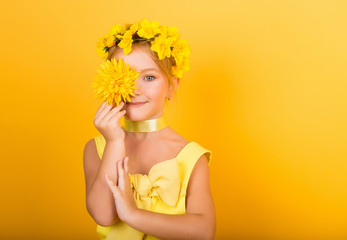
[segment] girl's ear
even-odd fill
[[[175,92],[177,88],[180,81],[180,78],[178,78],[174,77],[173,79],[174,87]]]
[[[171,84],[169,87],[169,93],[170,95],[174,93],[176,90],[180,81],[180,78],[173,77],[172,79],[173,83],[173,87]]]

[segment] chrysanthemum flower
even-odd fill
[[[130,95],[134,97],[133,90],[138,88],[135,87],[136,80],[139,76],[140,71],[136,71],[134,67],[130,68],[129,64],[127,65],[121,57],[118,61],[113,58],[109,60],[104,61],[101,65],[101,68],[97,70],[98,74],[94,79],[93,85],[94,91],[95,96],[102,101],[106,101],[108,104],[113,105],[114,103],[118,106],[121,101],[127,102],[126,101],[130,102]]]

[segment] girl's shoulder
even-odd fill
[[[173,144],[177,144],[179,148],[183,149],[180,153],[181,158],[182,157],[189,157],[194,159],[195,158],[207,152],[210,153],[209,159],[211,156],[212,151],[208,149],[201,145],[197,140],[193,140],[187,139],[182,136],[174,130],[170,128],[171,132],[171,137]]]

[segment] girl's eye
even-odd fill
[[[144,78],[146,79],[148,77],[152,77],[152,79],[148,81],[150,81],[154,80],[155,77],[151,75],[149,75]]]

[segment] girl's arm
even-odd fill
[[[111,180],[109,183],[115,194],[119,200],[115,202],[119,207],[124,206],[124,211],[121,215],[123,221],[136,230],[161,239],[214,239],[216,224],[215,209],[210,188],[208,160],[204,153],[198,160],[191,174],[187,190],[186,203],[187,207],[186,214],[179,215],[163,214],[136,208],[134,208],[134,203],[131,199],[131,190],[126,185],[130,186],[128,182],[124,177],[125,187],[121,186],[119,191],[117,187],[113,187]],[[120,177],[122,175],[126,176],[127,166],[124,173],[123,168],[119,164]],[[122,187],[125,192],[122,192]],[[120,197],[122,195],[125,197]]]
[[[108,226],[114,223],[119,219],[115,205],[113,196],[104,177],[104,173],[108,173],[111,179],[117,182],[118,174],[114,171],[109,171],[109,169],[113,169],[117,161],[121,160],[125,154],[124,141],[122,140],[115,142],[106,142],[106,144],[103,155],[102,160],[99,158],[94,140],[92,138],[85,146],[83,157],[86,188],[86,203],[88,212],[93,218],[96,223],[102,226]]]

